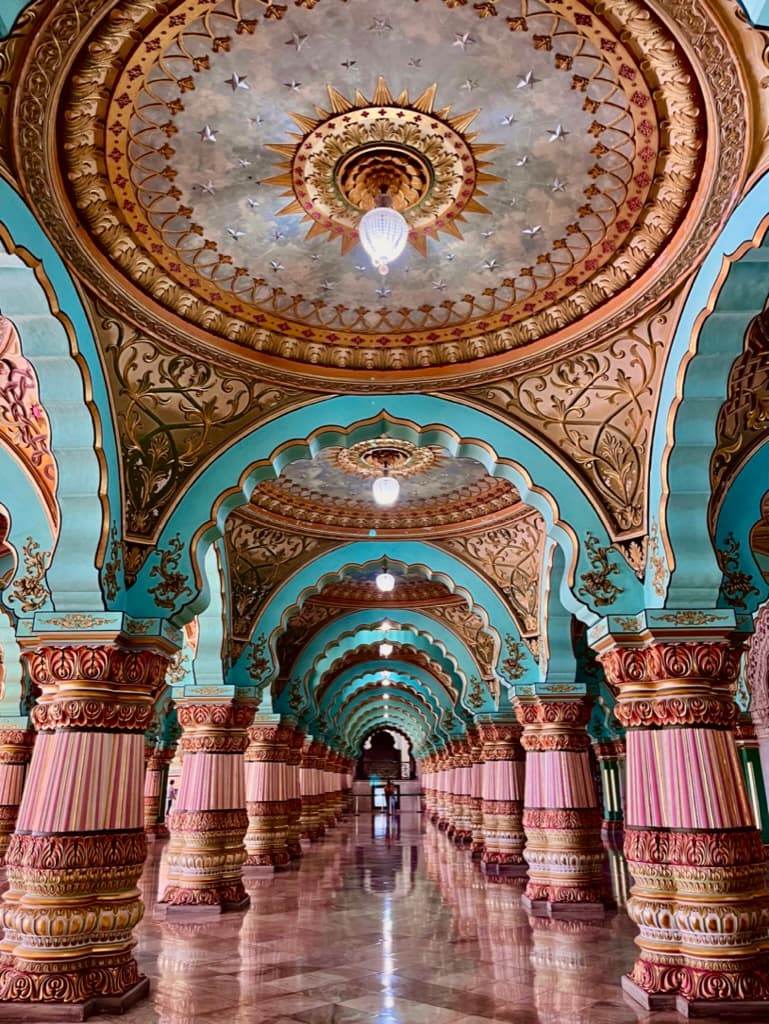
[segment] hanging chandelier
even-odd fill
[[[375,578],[375,584],[378,590],[383,593],[389,593],[394,589],[395,583],[395,577],[388,570],[387,559],[383,558],[383,570]]]
[[[359,224],[359,236],[362,247],[379,273],[384,276],[389,272],[389,264],[395,261],[403,252],[408,242],[409,226],[403,215],[393,208],[391,199],[383,189],[375,198],[375,205],[363,215]]]
[[[388,658],[392,654],[393,650],[393,645],[388,642],[384,642],[379,644],[379,656],[383,658]]]
[[[398,498],[400,491],[400,485],[397,479],[390,476],[388,468],[385,468],[383,475],[374,479],[372,487],[374,501],[378,505],[384,507],[390,507],[394,505]]]

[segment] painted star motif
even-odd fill
[[[478,80],[467,79],[461,84],[460,88],[467,91],[472,91],[478,87]]]
[[[476,43],[475,38],[471,36],[469,32],[462,33],[464,34],[455,33],[455,39],[452,45],[456,47],[460,47],[463,52],[467,51],[467,46],[471,46]]]
[[[525,87],[533,88],[540,80],[534,76],[534,70],[530,70],[520,77],[517,84],[517,88],[527,88]]]
[[[494,229],[489,229],[482,232],[481,233],[481,237],[485,239],[486,239],[490,238],[494,233]]]
[[[237,91],[239,89],[251,89],[247,81],[247,75],[240,76],[235,72],[233,72],[230,78],[223,83],[230,86],[233,92]]]
[[[417,69],[422,67],[422,58],[415,58],[411,57],[408,62],[408,66],[413,68],[417,68]]]
[[[483,269],[489,271],[496,271],[498,268],[499,270],[497,258],[495,258],[484,260]]]
[[[294,32],[290,39],[286,40],[286,45],[294,46],[296,52],[300,52],[302,48],[309,38],[307,34]]]
[[[355,265],[353,270],[360,272],[366,272],[368,268],[364,265]]]
[[[230,227],[227,227],[227,233],[231,236],[237,241],[238,240],[245,235],[244,231]]]
[[[255,200],[252,198],[247,198],[247,203],[250,209],[254,209],[258,208],[260,204],[259,201]]]
[[[271,269],[275,272],[279,272],[285,269],[284,265],[277,260],[271,260],[270,265]]]
[[[341,62],[341,66],[347,70],[348,72],[357,66],[357,60],[352,59],[348,59]]]
[[[541,225],[528,226],[530,227],[523,228],[521,233],[531,238],[535,237],[542,229]]]
[[[384,33],[392,31],[392,27],[386,18],[375,17],[372,19],[372,23],[367,30],[370,31],[380,33]]]
[[[293,91],[300,91],[302,83],[293,79],[289,82],[284,83],[285,87]]]
[[[442,278],[440,278],[432,282],[432,287],[440,292],[446,289],[447,286],[445,282]]]
[[[320,286],[322,291],[329,293],[334,291],[336,287],[336,283],[332,281],[328,280],[324,280]]]
[[[503,126],[511,126],[518,122],[514,114],[508,114],[503,117],[499,123]]]
[[[456,257],[456,254],[452,252],[446,252],[445,257],[446,261],[451,262],[455,261]]]
[[[259,127],[264,124],[264,120],[261,115],[249,116],[249,120],[254,127]]]
[[[207,123],[201,130],[197,132],[203,142],[215,143],[218,129],[212,129]]]
[[[558,124],[556,128],[547,130],[550,137],[548,141],[550,142],[559,141],[564,141],[566,137],[571,133],[563,128],[562,124]]]
[[[282,241],[285,237],[285,233],[276,228],[272,231],[271,235],[271,239],[276,242]]]
[[[522,154],[516,161],[516,166],[525,166],[529,161],[529,156],[526,154]]]
[[[205,183],[195,186],[201,191],[207,194],[211,195],[215,195],[215,190],[214,183],[210,180]]]
[[[310,255],[310,259],[313,261],[319,261],[321,258],[320,254],[314,253]]]
[[[243,158],[239,158],[238,163],[240,167],[245,168],[251,166],[251,161]]]
[[[556,177],[551,184],[551,192],[556,193],[565,191],[566,187],[566,182]]]
[[[392,293],[392,289],[388,287],[382,287],[377,289],[376,288],[376,293],[379,298],[383,299],[389,297]]]

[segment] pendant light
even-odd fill
[[[375,578],[375,583],[378,590],[382,593],[389,593],[394,589],[395,583],[395,577],[388,570],[387,559],[383,558],[383,571],[377,574]]]
[[[409,227],[404,217],[392,207],[392,201],[383,188],[375,199],[375,206],[364,214],[359,224],[359,236],[361,244],[375,267],[381,275],[387,275],[389,268],[389,264],[395,261],[403,252],[408,240]]]

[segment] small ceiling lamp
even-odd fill
[[[383,697],[384,700],[389,700],[389,694],[384,694]]]
[[[387,559],[383,558],[383,571],[377,574],[375,581],[376,586],[379,591],[383,593],[390,593],[394,588],[395,582],[395,578],[388,570]]]
[[[400,485],[396,478],[389,476],[389,470],[385,468],[383,475],[374,479],[372,488],[374,501],[378,505],[384,507],[390,507],[394,505],[398,498],[400,490]]]
[[[385,658],[389,657],[393,651],[393,645],[387,642],[379,643],[379,653],[380,657]]]
[[[375,205],[362,216],[358,229],[360,241],[365,251],[380,274],[387,275],[389,268],[389,264],[393,262],[402,254],[408,241],[409,227],[404,217],[392,207],[392,201],[383,188],[375,198]]]

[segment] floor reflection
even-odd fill
[[[622,909],[608,912],[602,920],[575,922],[529,917],[521,905],[522,880],[488,880],[468,855],[416,814],[365,815],[350,819],[309,848],[299,864],[279,873],[247,872],[244,881],[252,902],[248,912],[200,919],[168,918],[153,900],[163,877],[163,844],[153,844],[141,886],[149,908],[137,933],[139,961],[153,982],[150,999],[121,1017],[96,1018],[116,1024],[193,1024],[197,1022],[287,1024],[634,1024],[662,1024],[682,1019],[671,1014],[649,1014],[625,1000],[618,981],[634,960],[634,928]],[[607,849],[607,880],[620,907],[627,899],[628,878],[617,842]]]

